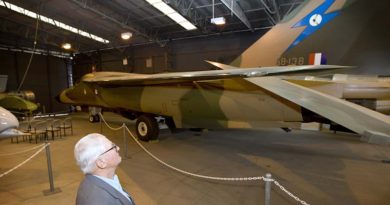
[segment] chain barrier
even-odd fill
[[[298,197],[293,194],[289,191],[277,181],[274,179],[270,179],[263,176],[249,177],[236,177],[232,178],[218,177],[209,176],[192,173],[175,167],[163,161],[154,155],[142,145],[139,141],[132,133],[127,126],[126,126],[124,122],[123,125],[118,128],[112,128],[104,119],[100,112],[99,114],[107,126],[108,127],[113,130],[118,130],[122,128],[126,129],[126,130],[133,139],[139,146],[142,149],[151,157],[163,165],[173,170],[183,174],[186,175],[195,177],[200,178],[212,180],[229,181],[245,181],[262,180],[266,182],[272,182],[289,196],[300,203],[304,205],[310,205],[310,204],[302,200]]]
[[[27,159],[23,161],[23,162],[19,164],[7,171],[1,174],[0,173],[0,178],[10,173],[18,168],[22,166],[29,161],[43,150],[48,146],[51,144],[49,143],[48,143],[44,145],[40,145],[42,146],[40,149]]]
[[[8,153],[0,154],[0,157],[14,155],[23,153],[28,152],[32,150],[40,148],[42,145],[38,145],[38,146],[33,147],[26,150],[21,151],[12,153]]]
[[[311,205],[306,202],[302,200],[298,197],[293,194],[289,191],[277,181],[274,179],[272,179],[273,183],[283,191],[289,196],[299,202],[304,205]]]

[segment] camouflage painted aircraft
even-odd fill
[[[0,93],[0,106],[12,111],[12,112],[23,113],[31,113],[36,110],[37,110],[38,106],[37,104],[24,98],[23,94],[13,93]]]
[[[313,77],[311,73],[331,71],[342,66],[323,65],[326,59],[320,47],[327,47],[327,58],[340,58],[332,52],[332,47],[312,41],[325,35],[330,35],[324,41],[337,35],[337,26],[343,26],[334,19],[350,17],[347,10],[356,10],[355,4],[363,8],[360,0],[351,5],[344,0],[315,0],[305,2],[293,11],[251,46],[240,56],[229,65],[213,62],[209,62],[222,70],[150,74],[138,74],[114,72],[98,72],[85,75],[79,84],[62,92],[59,97],[61,102],[74,105],[89,106],[91,115],[90,121],[98,121],[97,113],[102,108],[117,110],[131,119],[137,119],[136,128],[138,137],[143,140],[158,138],[159,128],[155,116],[164,116],[167,124],[170,128],[257,128],[265,126],[275,126],[285,128],[297,127],[302,122],[320,121],[325,122],[331,121],[343,126],[359,134],[368,142],[386,144],[390,143],[390,119],[387,115],[390,111],[390,79],[376,77],[338,74],[330,77]],[[334,35],[320,33],[333,29]],[[349,38],[343,42],[348,43]],[[340,53],[337,49],[335,54]]]
[[[18,113],[21,114],[30,114],[34,111],[37,110],[38,106],[37,104],[33,102],[35,99],[35,95],[32,91],[10,92],[5,92],[8,78],[8,76],[4,75],[0,75],[0,106],[12,112]]]

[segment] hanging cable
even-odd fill
[[[32,50],[28,64],[25,72],[24,73],[22,80],[20,83],[18,88],[17,91],[19,93],[22,86],[24,82],[30,67],[33,57],[33,56],[35,52],[37,41],[38,30],[39,24],[40,12],[40,8],[41,6],[39,5],[36,21],[35,31],[34,42],[33,50]]]
[[[212,0],[212,18],[214,18],[214,0]]]

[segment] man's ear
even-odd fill
[[[107,163],[106,162],[104,159],[100,158],[99,157],[96,161],[96,166],[101,169],[104,169],[105,168]]]

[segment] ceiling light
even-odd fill
[[[168,13],[168,17],[169,17],[176,22],[180,23],[181,22],[185,22],[187,21],[183,16],[176,12],[173,13],[169,14]]]
[[[131,38],[132,37],[132,33],[130,32],[125,32],[121,34],[121,38],[125,40],[127,40]]]
[[[71,44],[69,43],[64,43],[63,45],[62,43],[62,48],[66,49],[67,50],[71,49]]]
[[[211,19],[211,23],[217,25],[224,25],[226,22],[224,17],[216,17],[218,18],[213,18]]]
[[[171,14],[177,12],[168,5],[164,2],[158,2],[160,3],[156,3],[152,5],[163,13],[166,14]]]
[[[179,13],[170,6],[163,1],[159,0],[144,0],[146,1],[161,12],[166,15],[178,24],[180,25],[187,30],[192,30],[196,29],[196,26],[194,25],[189,21],[185,18]]]
[[[185,22],[178,23],[187,30],[195,30],[196,28],[193,24],[187,21]]]
[[[162,2],[162,0],[145,0],[149,3],[152,4]]]
[[[212,17],[210,21],[212,24],[219,25],[224,25],[226,22],[224,17],[216,17],[215,19],[214,12],[215,14],[214,4],[215,6],[214,1],[215,0],[212,0]]]
[[[84,31],[73,27],[56,20],[47,17],[28,10],[15,5],[7,2],[6,1],[2,1],[0,0],[0,7],[4,7],[16,12],[30,17],[36,19],[38,18],[39,20],[52,25],[63,29],[80,35],[91,39],[102,43],[108,44],[110,42],[109,41],[93,34]]]

